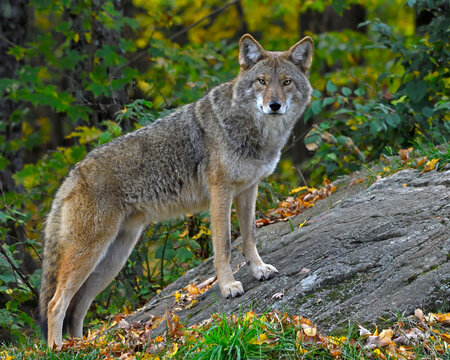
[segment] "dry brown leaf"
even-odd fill
[[[372,335],[371,332],[362,326],[360,325],[358,325],[359,329],[359,333],[361,337],[362,335],[363,337]]]
[[[121,329],[130,329],[131,325],[124,319],[121,319],[118,324],[118,327]]]
[[[420,321],[424,321],[425,320],[424,315],[421,309],[416,309],[414,313],[414,314]]]

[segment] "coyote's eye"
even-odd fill
[[[286,85],[284,86],[290,85],[292,80],[288,79],[287,79],[283,81],[283,85]]]
[[[258,79],[259,83],[261,83],[263,85],[267,84],[266,83],[265,79],[264,78],[260,78]]]

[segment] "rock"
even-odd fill
[[[177,313],[182,323],[188,325],[200,322],[216,312],[228,314],[248,311],[252,309],[258,313],[273,309],[307,317],[324,332],[347,328],[349,320],[371,323],[383,318],[389,320],[395,319],[397,314],[413,314],[415,309],[420,307],[426,311],[450,311],[450,238],[449,234],[450,200],[450,170],[439,172],[433,171],[423,174],[415,170],[405,170],[380,180],[363,191],[361,184],[350,186],[348,181],[333,195],[319,202],[312,208],[293,219],[294,231],[289,223],[279,223],[257,230],[257,236],[263,260],[277,267],[280,276],[265,282],[260,282],[252,278],[248,271],[247,265],[243,265],[235,275],[236,279],[242,282],[246,292],[242,297],[231,299],[222,299],[217,284],[201,296],[192,308],[182,310]],[[187,273],[156,296],[145,306],[127,319],[130,323],[134,321],[145,322],[151,315],[164,315],[165,308],[173,309],[174,301],[173,293],[194,281],[202,281],[214,275],[213,263],[210,259]],[[232,267],[236,268],[245,262],[238,248],[241,239],[237,239],[234,245]],[[298,225],[306,219],[307,223],[298,230]]]

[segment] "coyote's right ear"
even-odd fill
[[[246,34],[241,37],[239,44],[239,63],[242,69],[249,69],[265,56],[265,51],[259,43],[249,34]]]

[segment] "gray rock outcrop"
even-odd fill
[[[193,307],[178,312],[181,322],[186,325],[200,322],[216,312],[228,314],[251,310],[261,313],[270,308],[305,316],[326,332],[347,327],[348,320],[356,320],[362,323],[369,323],[382,319],[394,319],[399,312],[409,316],[417,307],[427,311],[450,311],[450,233],[449,229],[450,207],[450,170],[439,172],[433,171],[423,174],[415,170],[404,170],[377,182],[365,190],[360,184],[349,185],[349,181],[336,192],[292,220],[292,224],[282,223],[266,226],[256,232],[263,260],[277,267],[280,276],[265,282],[260,282],[252,278],[244,264],[235,275],[236,279],[242,282],[246,292],[242,297],[231,299],[222,299],[217,284],[201,296]],[[200,281],[214,275],[213,262],[209,259],[180,278],[155,297],[144,307],[128,318],[128,322],[148,320],[149,315],[163,315],[174,303],[173,293],[194,281]],[[241,239],[236,239],[233,254],[232,268],[244,263],[244,259],[238,248]],[[299,229],[299,224],[306,219],[307,223]]]

